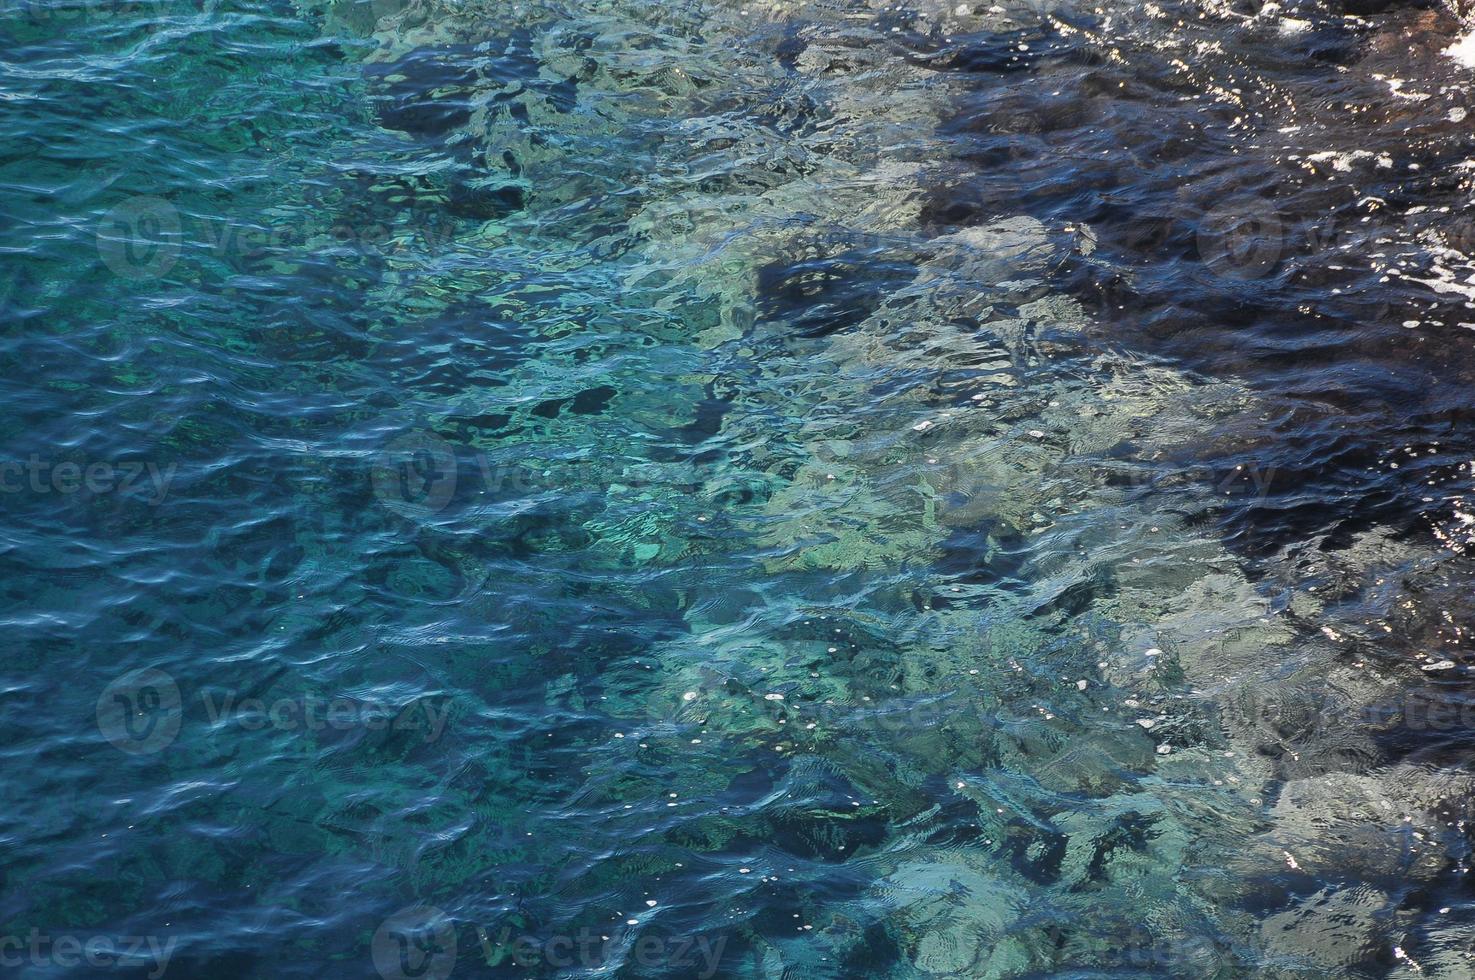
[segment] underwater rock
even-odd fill
[[[1172,941],[1202,935],[1201,920],[1216,914],[1237,943],[1288,953],[1297,924],[1328,938],[1309,943],[1315,969],[1337,969],[1337,939],[1360,957],[1378,891],[1355,877],[1429,879],[1446,853],[1440,821],[1419,809],[1404,826],[1389,784],[1418,775],[1347,776],[1374,736],[1322,722],[1328,706],[1351,717],[1387,688],[1337,665],[1346,647],[1317,631],[1362,618],[1365,609],[1282,593],[1295,582],[1250,576],[1216,530],[1223,479],[1193,470],[1220,422],[1270,410],[1261,394],[1122,349],[1053,276],[1099,251],[1058,218],[1084,205],[1047,198],[1057,160],[1029,173],[1030,186],[980,192],[942,236],[923,220],[934,187],[971,185],[942,126],[973,79],[892,56],[890,30],[845,23],[886,5],[709,4],[691,8],[614,0],[548,26],[538,65],[515,64],[519,78],[436,77],[436,63],[407,57],[387,110],[406,133],[465,128],[485,158],[486,190],[452,189],[452,207],[479,220],[512,215],[619,255],[608,271],[639,325],[591,311],[596,277],[571,278],[563,342],[594,331],[642,331],[689,376],[641,399],[605,397],[590,369],[547,362],[516,376],[536,438],[511,447],[528,458],[581,441],[600,457],[568,482],[549,464],[545,491],[574,486],[599,500],[565,550],[599,569],[677,574],[682,635],[643,649],[644,662],[611,668],[599,681],[640,727],[642,780],[699,770],[701,789],[765,819],[785,766],[852,787],[870,823],[840,832],[835,814],[774,817],[790,850],[840,865],[887,897],[913,968],[937,976],[1049,975],[1059,946],[1025,922],[1034,889],[1081,915],[1116,905]],[[1159,97],[1117,72],[1101,70],[1042,107],[1020,93],[983,106],[968,125],[1021,146],[1116,122],[1106,112],[1125,88],[1143,113]],[[791,635],[801,604],[906,624],[933,614],[930,636],[873,634]],[[689,490],[674,469],[641,486],[629,432],[713,450]],[[1262,923],[1240,910],[1294,869],[1342,883]],[[457,44],[484,27],[486,13],[438,23],[385,22],[385,46]],[[1181,161],[1203,133],[1166,119],[1152,150],[1115,168]],[[1056,52],[1017,55],[996,37],[969,44],[975,71],[1032,63],[1046,73]],[[736,832],[712,820],[681,840],[717,852]],[[915,841],[964,824],[977,839],[948,852]],[[575,248],[547,256],[549,266],[585,272],[590,256]],[[701,414],[717,371],[740,393]],[[774,975],[801,960],[763,943],[762,967]],[[1141,213],[1119,216],[1090,201],[1137,239],[1150,239]],[[1238,695],[1267,693],[1272,716],[1232,708]],[[950,544],[975,556],[969,568],[937,562]],[[729,41],[751,34],[758,17],[771,51]],[[470,399],[447,417],[491,417]],[[968,711],[938,705],[954,690],[971,699]],[[1142,250],[1172,251],[1178,227]],[[635,355],[585,348],[593,363]],[[538,193],[502,197],[513,179]],[[1215,869],[1240,850],[1235,876]]]
[[[1287,782],[1269,814],[1273,826],[1256,844],[1257,849],[1268,848],[1305,873],[1327,880],[1362,880],[1388,883],[1431,878],[1442,870],[1446,860],[1438,841],[1450,832],[1434,811],[1470,788],[1469,777],[1454,782],[1432,781],[1429,771],[1407,766],[1384,771],[1375,776],[1335,773]]]
[[[451,183],[448,205],[449,210],[457,216],[479,220],[495,220],[524,209],[527,202],[527,189],[519,185],[476,182],[465,180],[456,180]]]
[[[1261,924],[1260,931],[1271,969],[1328,971],[1353,969],[1381,952],[1384,941],[1385,923],[1393,909],[1388,895],[1366,886],[1355,886],[1346,889],[1325,888],[1298,902],[1290,909],[1267,917]]]
[[[474,90],[480,76],[475,67],[475,54],[469,46],[418,49],[393,62],[368,66],[365,73],[383,86],[384,92],[377,100],[377,110],[381,124],[388,128],[423,137],[442,137],[469,122],[472,114]]]
[[[995,945],[1023,913],[1028,904],[1028,893],[1018,885],[972,865],[962,852],[926,860],[912,860],[899,866],[878,885],[879,896],[905,924],[914,965],[928,976],[987,976],[979,971]]]

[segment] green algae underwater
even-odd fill
[[[1443,214],[1469,190],[1468,141],[1454,118],[1469,82],[1437,54],[1401,53],[1389,36],[1453,37],[1454,15],[1383,8],[899,4],[861,0],[261,3],[31,2],[5,10],[3,97],[4,506],[10,648],[0,699],[9,805],[0,819],[0,969],[19,977],[1472,977],[1468,747],[1475,729],[1461,640],[1469,606],[1466,242]],[[1379,214],[1378,235],[1308,239],[1299,220],[1329,203],[1348,224]],[[1241,240],[1199,219],[1226,205],[1256,231]]]

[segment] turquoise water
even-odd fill
[[[1197,4],[1112,8],[827,2],[308,3],[34,0],[4,10],[0,187],[5,418],[0,471],[10,655],[0,681],[8,807],[0,821],[0,971],[20,977],[1275,977],[1470,976],[1468,584],[1469,389],[1468,68],[1442,53],[1462,28],[1450,12]]]

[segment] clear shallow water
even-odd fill
[[[1443,55],[1460,25],[1440,12],[1204,7],[972,9],[588,2],[563,5],[27,5],[5,16],[4,310],[6,618],[3,969],[19,976],[1469,976],[1467,615],[1468,181],[1467,71]]]

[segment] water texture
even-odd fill
[[[1475,907],[1469,887],[1475,694],[1468,655],[1475,514],[1475,228],[1472,224],[1474,42],[1459,8],[1365,0],[1111,4],[848,0],[457,0],[13,0],[1,17],[0,499],[7,655],[0,676],[6,808],[0,809],[0,974],[20,977],[1475,978]]]

